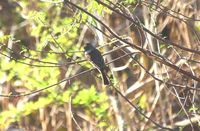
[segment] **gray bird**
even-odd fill
[[[84,47],[86,59],[87,58],[90,62],[101,74],[103,81],[104,85],[109,85],[110,83],[110,82],[105,72],[105,70],[106,66],[103,58],[99,50],[96,49],[91,43],[87,43],[85,47]]]

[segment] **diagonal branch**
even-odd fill
[[[92,17],[106,28],[114,37],[123,42],[140,51],[145,54],[145,55],[153,60],[155,60],[170,67],[175,70],[176,70],[181,73],[191,78],[196,81],[200,82],[200,78],[199,78],[191,73],[179,68],[180,67],[178,67],[170,62],[169,60],[161,55],[158,54],[142,48],[127,41],[121,38],[110,28],[104,23],[95,16],[79,6],[69,1],[65,0],[65,4],[69,4],[84,12],[90,16]],[[115,11],[114,9],[113,9],[109,6],[102,2],[97,0],[98,2],[106,7],[108,7]],[[180,46],[182,48],[186,49],[186,51],[189,51],[194,53],[197,51],[193,50]],[[156,35],[151,32],[151,34],[155,35],[157,37],[155,38],[162,39],[160,37]],[[150,32],[149,30],[145,28],[144,30],[148,32]],[[168,42],[163,39],[165,42],[169,43]],[[134,22],[137,24],[138,24],[137,22],[133,21]],[[199,50],[198,53],[199,54],[200,54]],[[127,20],[129,18],[128,16]],[[130,20],[132,20],[131,17]],[[179,46],[178,44],[177,46]]]

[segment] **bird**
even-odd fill
[[[99,72],[101,75],[103,82],[104,85],[109,85],[110,83],[110,82],[105,72],[106,65],[105,64],[104,60],[99,50],[96,49],[92,44],[93,43],[86,43],[85,47],[84,45],[84,50],[86,58]]]

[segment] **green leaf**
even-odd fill
[[[0,35],[0,42],[4,43],[4,42],[9,40],[11,37],[11,35]],[[2,46],[2,45],[1,44],[1,46]]]

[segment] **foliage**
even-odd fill
[[[199,111],[199,94],[198,90],[190,90],[200,86],[197,82],[199,76],[199,53],[196,53],[199,41],[199,20],[192,19],[196,16],[197,11],[191,9],[194,5],[190,3],[180,3],[166,0],[155,2],[131,0],[116,1],[114,0],[88,0],[82,1],[42,0],[38,1],[32,0],[2,0],[0,6],[0,87],[0,130],[4,130],[9,127],[14,123],[18,123],[19,127],[28,130],[78,130],[80,128],[84,130],[120,130],[124,129],[131,130],[157,130],[157,125],[153,125],[151,118],[161,125],[166,125],[171,128],[176,128],[177,124],[179,129],[187,128],[189,124],[198,127],[197,120],[193,122],[192,119],[184,125],[178,125],[183,120],[192,118],[193,114],[197,118]],[[83,49],[84,43],[95,40],[106,46],[98,48],[102,53],[106,53],[107,62],[112,61],[108,75],[112,85],[106,87],[102,85],[100,76],[96,70],[89,71],[88,69],[93,67],[89,62],[85,60]],[[94,18],[90,16],[84,11],[92,14],[107,26],[102,25]],[[130,101],[124,100],[116,89],[119,89]],[[82,11],[66,2],[71,2],[83,9]],[[126,51],[136,51],[132,54]],[[170,9],[172,4],[175,9]],[[145,119],[144,114],[150,119]],[[131,106],[130,102],[137,106]],[[113,71],[118,67],[118,71]],[[102,2],[108,6],[99,3]],[[96,39],[97,35],[100,39]]]

